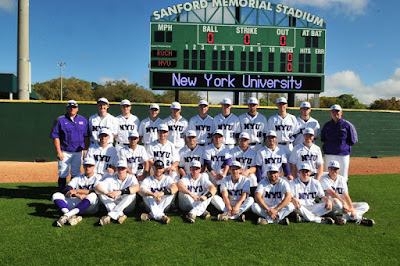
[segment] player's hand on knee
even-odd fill
[[[58,160],[63,161],[64,157],[63,153],[61,152],[56,154],[58,155],[57,156]]]

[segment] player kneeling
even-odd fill
[[[169,175],[164,174],[164,163],[160,160],[156,160],[153,165],[154,175],[149,177],[145,178],[140,187],[140,194],[143,198],[145,206],[149,213],[144,213],[140,216],[142,221],[147,221],[153,219],[160,221],[164,224],[168,224],[170,222],[170,218],[165,215],[165,211],[167,211],[171,206],[176,194],[178,190],[175,179]]]
[[[305,163],[300,165],[299,172],[299,178],[297,178],[290,183],[292,195],[292,202],[295,208],[295,221],[298,222],[307,221],[317,223],[334,224],[334,220],[330,217],[322,218],[322,216],[330,212],[332,208],[332,202],[329,198],[324,195],[324,192],[319,181],[313,178],[310,178],[311,168],[309,164]],[[315,202],[317,196],[320,200],[319,204]]]
[[[339,162],[334,160],[329,163],[328,168],[329,171],[328,174],[322,176],[321,181],[321,185],[325,192],[325,195],[333,200],[333,205],[332,214],[334,215],[336,224],[340,225],[344,225],[348,221],[353,221],[359,224],[367,226],[373,226],[375,223],[375,221],[371,219],[363,218],[363,216],[369,209],[368,203],[362,202],[352,202],[352,201],[349,195],[347,183],[343,176],[339,175],[340,167]]]
[[[130,212],[134,210],[136,201],[136,193],[138,192],[139,188],[138,182],[135,176],[127,173],[127,164],[126,160],[121,160],[117,162],[117,173],[106,176],[95,186],[95,190],[99,195],[101,201],[106,207],[108,214],[99,219],[99,225],[104,226],[112,221],[117,221],[120,225],[127,219],[126,212]]]
[[[93,191],[93,187],[101,178],[101,174],[94,174],[95,164],[94,158],[85,158],[83,163],[85,174],[79,175],[72,179],[64,190],[65,194],[58,192],[54,193],[51,200],[57,205],[64,214],[56,221],[56,226],[61,227],[67,223],[73,226],[80,222],[83,217],[75,215],[80,214],[96,214],[99,208],[97,195]]]
[[[291,202],[291,192],[289,183],[285,180],[280,178],[279,175],[280,169],[274,165],[269,165],[267,168],[267,178],[264,178],[259,184],[255,193],[255,202],[252,206],[252,212],[260,216],[256,224],[263,225],[270,223],[278,223],[284,225],[289,225],[289,220],[286,216],[293,212],[294,208],[293,204]]]
[[[190,164],[190,174],[187,174],[182,177],[178,184],[179,194],[178,196],[179,200],[179,205],[182,210],[189,213],[184,218],[190,223],[194,223],[197,216],[207,219],[210,217],[210,213],[206,210],[217,190],[215,186],[210,182],[207,173],[200,173],[201,169],[201,163],[198,161],[192,161]]]
[[[234,219],[243,222],[245,221],[245,216],[243,213],[249,210],[254,201],[253,197],[249,197],[250,193],[250,180],[246,177],[240,174],[241,169],[242,171],[241,164],[237,161],[233,161],[229,168],[231,175],[226,177],[222,180],[220,190],[221,190],[222,198],[217,195],[213,197],[212,204],[219,210],[224,212],[218,215],[217,217],[219,221],[226,221],[229,219]]]

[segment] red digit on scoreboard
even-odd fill
[[[287,56],[287,60],[288,62],[292,62],[293,60],[293,54],[292,53],[288,53]]]
[[[280,36],[280,46],[286,46],[286,36],[282,35],[284,36]]]
[[[287,69],[288,72],[292,72],[293,68],[293,63],[292,65],[293,59],[293,55],[292,53],[288,53],[287,56],[287,62],[288,60]]]
[[[214,33],[210,32],[207,34],[207,43],[211,44],[214,43]]]
[[[244,37],[244,44],[249,45],[250,45],[250,34],[245,34]]]
[[[288,72],[292,72],[293,68],[293,64],[292,63],[288,63],[287,66],[287,70]]]

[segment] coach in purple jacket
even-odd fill
[[[323,127],[321,133],[321,141],[324,142],[323,146],[323,150],[325,157],[325,167],[328,172],[328,166],[331,161],[336,160],[343,166],[340,170],[340,175],[344,176],[347,182],[348,178],[348,171],[352,146],[358,141],[358,135],[355,126],[350,123],[342,118],[343,113],[342,108],[336,104],[331,107],[330,113],[332,120],[327,122]]]

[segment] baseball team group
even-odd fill
[[[311,106],[309,102],[302,102],[300,106],[300,117],[287,113],[287,100],[283,96],[276,101],[278,113],[268,118],[258,112],[259,102],[253,97],[248,99],[248,111],[238,116],[231,113],[232,103],[228,97],[221,101],[221,113],[212,118],[208,113],[209,103],[202,99],[198,104],[198,114],[188,120],[181,115],[181,106],[179,102],[173,102],[170,107],[170,115],[164,120],[159,118],[160,108],[158,104],[150,104],[149,116],[141,121],[131,112],[132,104],[126,99],[121,101],[121,114],[116,117],[108,113],[109,103],[105,97],[97,100],[98,111],[88,119],[78,114],[78,103],[73,100],[67,101],[66,114],[56,119],[50,134],[57,152],[59,177],[58,182],[59,192],[53,193],[52,200],[63,214],[55,223],[56,226],[75,225],[82,220],[82,215],[96,215],[101,205],[105,206],[108,214],[99,218],[99,225],[103,226],[112,222],[122,224],[139,203],[147,210],[140,215],[140,221],[158,221],[164,224],[171,223],[167,213],[171,208],[178,208],[183,212],[185,222],[194,223],[197,217],[208,219],[211,215],[207,208],[211,203],[218,211],[217,220],[222,221],[232,220],[245,221],[245,213],[251,211],[258,216],[257,224],[262,225],[273,223],[287,225],[291,222],[308,222],[343,225],[350,222],[372,227],[376,222],[363,216],[370,208],[366,202],[353,202],[348,191],[348,171],[352,146],[358,142],[356,127],[342,118],[343,112],[341,106],[335,104],[330,109],[331,120],[325,123],[321,129],[318,121],[310,116]],[[322,151],[314,142],[318,137],[323,142]],[[71,174],[71,182],[65,182]],[[81,165],[85,171],[81,175]]]

